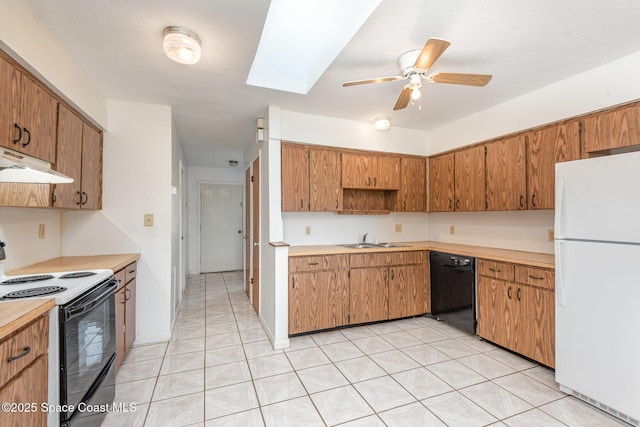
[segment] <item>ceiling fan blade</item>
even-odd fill
[[[396,103],[393,109],[394,111],[397,110],[405,108],[408,104],[410,100],[411,94],[411,89],[409,85],[405,86],[398,98]]]
[[[449,46],[450,42],[445,40],[434,38],[432,38],[427,41],[415,62],[414,67],[415,68],[423,70],[429,70],[432,66],[442,54]]]
[[[493,75],[477,74],[455,73],[434,73],[428,77],[428,81],[436,83],[443,83],[476,86],[484,86],[489,83]]]
[[[371,79],[352,81],[343,83],[343,87],[347,87],[365,84],[378,83],[392,81],[401,80],[405,78],[406,77],[398,76],[394,76],[390,77],[384,77]]]

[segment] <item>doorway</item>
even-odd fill
[[[251,208],[252,218],[252,232],[251,234],[253,243],[252,252],[252,275],[251,279],[252,291],[252,296],[251,301],[256,312],[259,313],[259,294],[260,262],[260,180],[259,157],[253,161],[252,170],[252,204]]]
[[[242,270],[242,208],[243,188],[242,184],[214,184],[202,183],[200,196],[201,204],[200,271],[203,273],[236,270]]]

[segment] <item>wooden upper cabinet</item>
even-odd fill
[[[400,177],[401,175],[400,189],[397,193],[397,202],[394,210],[404,212],[422,212],[426,211],[426,158],[402,157],[400,160]]]
[[[389,155],[382,154],[347,152],[342,152],[342,188],[361,189],[397,190],[399,186],[399,175],[400,161],[398,157]]]
[[[305,145],[281,143],[281,173],[282,211],[309,211],[309,149]]]
[[[56,99],[35,82],[0,56],[0,145],[49,162],[55,162],[55,151],[58,103]]]
[[[58,130],[57,157],[55,168],[57,171],[74,179],[73,183],[56,185],[54,192],[55,198],[53,203],[55,207],[64,208],[79,208],[82,196],[81,191],[82,169],[81,165],[82,161],[82,145],[83,123],[81,119],[67,108],[61,105],[59,113]]]
[[[527,209],[526,166],[525,136],[521,134],[485,144],[487,150],[486,155],[486,203],[488,211],[515,210]]]
[[[585,155],[595,152],[627,147],[640,144],[640,103],[623,106],[615,109],[594,114],[581,119],[583,126],[583,150]]]
[[[454,153],[450,153],[429,158],[429,212],[454,211]]]
[[[87,124],[83,122],[82,166],[82,195],[81,208],[86,209],[101,210],[102,192],[102,134]]]
[[[485,211],[485,151],[484,146],[474,146],[454,153],[455,159],[455,204],[454,209],[457,211]]]
[[[63,208],[88,209],[97,210],[101,208],[102,182],[102,143],[101,134],[64,106],[60,106],[58,129],[57,158],[54,169],[73,178],[74,182],[70,184],[57,184],[54,191],[55,197],[53,203],[55,207]]]
[[[314,211],[337,211],[342,209],[343,201],[343,193],[341,185],[341,165],[340,152],[336,150],[313,148],[309,148],[309,193],[310,205],[309,210]]]
[[[526,134],[527,162],[527,196],[529,209],[553,209],[555,201],[555,164],[561,162],[575,160],[580,158],[580,124],[576,119],[568,122],[545,127],[536,131]]]

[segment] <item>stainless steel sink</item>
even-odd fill
[[[385,242],[387,243],[379,243],[374,245],[377,247],[389,248],[404,247],[410,247],[410,245],[403,244],[390,242]]]
[[[366,243],[359,243],[357,244],[344,244],[340,246],[356,249],[361,249],[374,248],[378,247],[377,245]]]

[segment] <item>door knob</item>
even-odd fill
[[[261,244],[258,242],[254,242],[254,246],[258,246]]]

